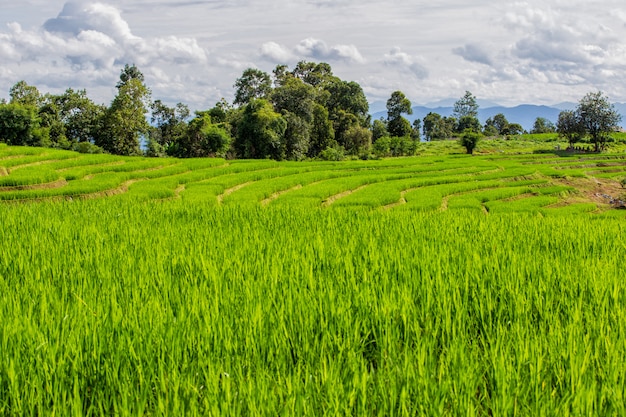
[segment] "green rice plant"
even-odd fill
[[[578,203],[576,204],[570,204],[557,207],[549,207],[545,209],[544,213],[553,215],[556,214],[560,215],[567,214],[580,214],[592,212],[597,210],[597,206],[592,203]]]
[[[45,184],[46,183],[52,183],[60,178],[58,174],[53,170],[49,169],[49,167],[40,167],[37,169],[29,169],[23,168],[14,170],[7,176],[0,176],[0,187],[20,187]]]
[[[626,413],[622,393],[625,379],[626,287],[618,272],[624,270],[623,219],[562,214],[543,218],[533,213],[482,214],[468,209],[431,213],[402,210],[311,210],[307,208],[212,206],[184,199],[157,203],[124,199],[0,206],[0,372],[0,415],[112,415],[184,414],[189,415],[540,415],[584,414],[619,415]]]
[[[523,213],[532,213],[545,214],[544,207],[555,204],[561,200],[557,197],[546,195],[520,195],[519,198],[515,198],[510,200],[497,200],[486,202],[485,204],[490,214]]]

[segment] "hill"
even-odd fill
[[[531,130],[537,117],[543,117],[551,121],[556,124],[559,113],[563,110],[568,110],[576,107],[576,103],[569,103],[565,102],[552,106],[525,104],[512,107],[508,107],[495,105],[487,107],[480,106],[478,117],[483,125],[488,118],[500,113],[504,114],[508,121],[512,123],[518,123],[527,131]],[[453,113],[453,105],[447,106],[417,106],[413,107],[413,114],[404,116],[412,122],[416,119],[422,119],[430,112],[438,113],[442,116],[451,116]],[[387,118],[386,110],[380,108],[380,103],[376,103],[373,108],[378,110],[372,113],[372,119]],[[614,105],[617,111],[622,115],[626,115],[626,103],[615,103]],[[626,123],[625,118],[622,123]]]

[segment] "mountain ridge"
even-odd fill
[[[527,131],[532,130],[535,121],[538,117],[542,117],[550,121],[556,125],[559,113],[564,110],[574,110],[578,104],[571,102],[564,102],[551,105],[545,105],[523,104],[511,107],[497,105],[486,107],[479,107],[478,114],[478,118],[483,125],[489,117],[502,113],[510,123],[518,123]],[[430,112],[436,113],[448,117],[452,115],[454,110],[453,106],[431,106],[427,105],[412,107],[413,115],[404,115],[412,124],[415,119],[422,119]],[[372,107],[377,110],[371,113],[373,119],[387,118],[387,114],[386,110],[379,110],[382,103],[372,103]],[[622,115],[622,126],[626,126],[626,103],[614,103],[615,110]],[[441,101],[433,104],[445,103],[445,99]]]

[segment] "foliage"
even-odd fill
[[[574,144],[582,139],[585,134],[585,129],[575,111],[564,110],[559,113],[557,125],[557,131],[560,137],[566,138],[571,149],[574,145]]]
[[[596,153],[604,149],[606,145],[608,134],[616,130],[618,124],[621,120],[621,116],[603,93],[599,91],[586,94],[580,101],[576,110],[576,115],[582,125],[591,138],[592,143],[594,143]]]
[[[143,76],[134,66],[130,67],[127,65],[120,75],[120,80],[117,85],[118,93],[104,115],[105,128],[94,143],[109,152],[121,155],[141,155],[140,139],[148,134],[149,126],[146,119],[147,105],[150,95],[150,91],[143,82]]]
[[[477,145],[480,139],[481,134],[471,129],[466,129],[462,134],[459,139],[459,143],[465,148],[468,154],[472,154]]]
[[[541,117],[537,117],[534,123],[533,128],[530,132],[531,134],[552,133],[556,132],[556,126],[552,122],[545,118]]]
[[[466,91],[463,97],[456,101],[454,105],[454,109],[453,114],[457,120],[463,117],[467,116],[476,118],[478,115],[479,104],[478,106],[476,98],[470,91]]]
[[[243,116],[239,130],[239,136],[235,145],[239,156],[245,158],[258,158],[262,159],[266,158],[281,159],[285,158],[285,149],[283,137],[287,127],[286,121],[280,114],[275,112],[271,103],[266,100],[260,99],[252,99],[244,108]]]
[[[505,115],[501,113],[499,113],[489,118],[485,121],[484,132],[485,136],[507,135],[511,133],[509,133],[509,126],[510,124]]]
[[[251,100],[256,99],[267,98],[271,90],[271,78],[268,74],[258,69],[252,68],[248,68],[243,73],[241,77],[236,80],[235,85],[235,97],[234,104],[239,105],[247,105]]]
[[[37,116],[37,111],[35,107],[16,103],[10,103],[8,104],[0,104],[0,141],[12,145],[28,145],[32,146],[36,144],[36,139],[35,132],[39,125],[39,120]]]

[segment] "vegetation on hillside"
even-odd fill
[[[338,160],[350,155],[364,158],[392,156],[415,155],[422,140],[432,141],[456,138],[472,154],[481,138],[513,138],[525,133],[522,127],[499,113],[482,125],[477,118],[478,105],[473,94],[469,91],[455,103],[453,115],[447,118],[433,112],[411,124],[402,114],[411,114],[411,103],[401,91],[394,91],[387,102],[387,118],[371,120],[368,103],[360,85],[352,81],[345,81],[334,75],[329,64],[301,61],[291,70],[285,65],[278,65],[271,75],[257,69],[246,69],[234,85],[235,91],[233,104],[221,99],[212,109],[197,111],[192,116],[189,109],[183,102],[171,108],[158,99],[154,100],[141,72],[136,66],[126,65],[121,72],[116,95],[110,105],[98,105],[88,98],[86,91],[69,89],[60,95],[41,94],[36,87],[21,81],[11,88],[9,103],[0,103],[0,141],[9,144],[60,148],[87,153],[105,152],[120,155],[174,156],[183,158],[196,157],[215,157],[287,160],[319,159]],[[580,141],[598,152],[606,149],[621,118],[603,93],[597,92],[583,96],[576,111],[562,112],[556,125],[541,117],[535,121],[531,134],[558,133],[569,142],[569,148],[574,149]]]

